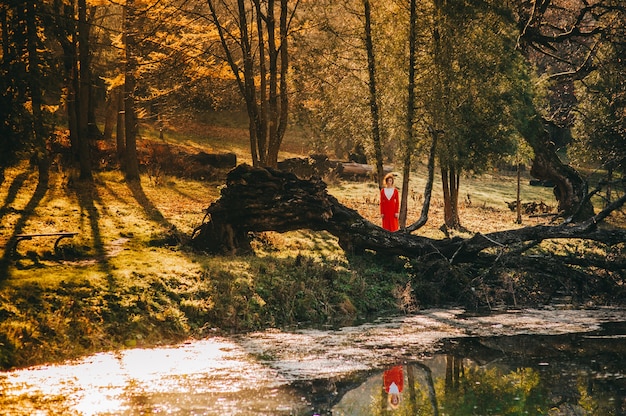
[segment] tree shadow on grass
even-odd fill
[[[93,242],[93,247],[101,270],[109,275],[111,269],[110,265],[107,260],[106,252],[99,223],[100,219],[100,214],[94,202],[101,202],[101,201],[94,183],[90,181],[82,181],[75,188],[75,194],[78,200],[81,210],[86,213],[89,220],[89,227]]]
[[[28,203],[23,210],[13,229],[13,233],[9,238],[6,244],[2,258],[0,260],[0,282],[9,278],[9,266],[17,240],[17,236],[22,233],[25,226],[32,215],[36,207],[40,204],[48,190],[49,186],[49,178],[47,174],[40,174],[36,188]],[[24,173],[17,176],[11,185],[3,208],[7,207],[14,200],[29,174]]]
[[[10,185],[2,207],[0,209],[0,218],[1,220],[9,209],[10,205],[15,201],[20,189],[24,186],[24,184],[31,174],[28,172],[22,172],[16,176]]]
[[[152,202],[147,196],[144,191],[140,181],[128,181],[127,185],[131,192],[133,196],[143,209],[148,219],[157,223],[164,227],[171,229],[173,226],[163,215],[160,211]]]

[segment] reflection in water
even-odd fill
[[[346,393],[332,409],[332,415],[372,415],[376,416],[393,415],[626,415],[626,344],[624,335],[609,334],[605,333],[552,336],[528,336],[466,338],[449,340],[444,347],[450,354],[437,354],[430,358],[417,362],[409,362],[391,367],[380,373],[373,375],[358,387]],[[399,388],[403,400],[386,404],[392,390],[388,386],[391,379]]]
[[[421,314],[336,330],[267,331],[228,338],[215,337],[174,347],[126,350],[108,354],[100,354],[62,365],[39,366],[0,374],[0,414],[5,415],[295,415],[299,416],[422,415],[626,415],[626,316],[620,315],[619,322],[598,321],[599,311],[528,312],[485,317],[461,317],[448,311],[429,311]],[[605,320],[615,319],[619,311],[606,311]],[[568,330],[579,328],[577,333],[564,334],[566,324]],[[515,331],[526,335],[507,335]],[[490,337],[496,331],[503,335]]]
[[[539,377],[533,369],[483,368],[466,359],[460,360],[452,356],[438,355],[421,363],[408,363],[403,366],[407,385],[403,398],[397,406],[380,406],[386,393],[369,380],[363,384],[364,388],[346,393],[342,400],[333,408],[332,415],[456,415],[545,415],[548,408],[537,406],[528,393],[538,393]],[[461,371],[454,377],[447,377],[446,369],[452,363],[459,363]],[[373,377],[372,381],[380,378],[380,374]]]
[[[405,389],[397,405],[387,405],[387,391],[379,385],[384,373],[374,375],[357,388],[346,393],[332,409],[332,415],[372,415],[376,416],[391,415],[592,415],[626,415],[625,389],[622,381],[624,374],[612,374],[609,381],[607,374],[597,373],[581,368],[561,367],[555,371],[539,368],[510,366],[501,362],[483,366],[473,361],[452,356],[438,355],[421,363],[408,363],[403,366]],[[445,370],[451,364],[459,364],[459,373],[451,378]],[[429,380],[425,368],[433,372],[433,379]]]
[[[402,366],[395,366],[383,372],[383,383],[385,391],[387,394],[388,400],[390,407],[394,409],[398,407],[401,398],[401,394],[403,390],[404,380]]]

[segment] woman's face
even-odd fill
[[[386,179],[386,182],[385,180],[387,186],[390,187],[393,185],[394,181],[393,177],[390,177]]]

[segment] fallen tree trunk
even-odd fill
[[[624,204],[626,197],[622,197],[605,210],[583,223],[551,226],[536,226],[484,234],[478,234],[466,239],[458,237],[440,240],[432,239],[401,232],[389,232],[365,219],[357,212],[339,203],[337,199],[327,193],[325,183],[319,179],[302,180],[288,172],[240,165],[228,174],[226,187],[222,190],[221,197],[207,209],[208,221],[197,227],[192,236],[192,245],[199,250],[215,253],[229,253],[233,254],[251,251],[249,232],[275,231],[282,232],[301,229],[325,230],[336,236],[341,247],[349,253],[356,253],[371,249],[379,254],[413,257],[435,256],[445,260],[451,264],[471,262],[484,250],[495,247],[506,247],[530,242],[529,247],[547,239],[579,238],[598,241],[611,245],[626,242],[626,230],[602,228],[597,225],[613,211]]]
[[[189,157],[192,162],[196,162],[204,166],[210,166],[216,168],[234,168],[237,163],[237,159],[236,154],[232,153],[212,153],[200,152]]]
[[[375,170],[373,165],[357,163],[355,162],[341,162],[342,166],[342,169],[340,173],[340,176],[345,179],[355,180],[360,178],[365,179],[371,179],[375,178]],[[383,176],[388,173],[392,172],[392,167],[384,164],[383,169]]]
[[[220,199],[212,204],[207,210],[208,221],[196,229],[192,238],[193,247],[214,253],[229,253],[246,252],[250,250],[249,232],[274,231],[283,232],[301,229],[326,230],[338,237],[340,246],[346,251],[355,252],[367,249],[394,254],[427,252],[430,240],[408,234],[391,233],[366,220],[354,210],[347,208],[326,192],[326,184],[320,179],[301,180],[291,173],[270,169],[255,168],[248,165],[240,165],[227,175],[227,185],[222,191]]]
[[[375,176],[374,166],[366,163],[348,162],[344,162],[336,160],[330,160],[326,155],[320,154],[313,154],[305,158],[294,158],[286,159],[278,163],[278,169],[296,174],[298,177],[307,179],[316,176],[323,177],[330,174],[334,174],[344,179],[351,180],[372,180]],[[383,170],[384,175],[393,171],[392,166],[384,165]]]

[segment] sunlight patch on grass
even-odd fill
[[[91,266],[81,266],[71,262],[64,263],[43,261],[36,266],[27,267],[13,271],[11,278],[11,285],[15,287],[22,287],[34,284],[45,289],[53,289],[64,286],[69,283],[79,285],[89,282],[89,284],[94,284],[104,278],[105,274]]]
[[[169,276],[167,275],[182,276],[191,273],[197,273],[200,269],[200,265],[177,250],[170,250],[166,248],[154,247],[149,248],[143,247],[134,247],[130,249],[123,250],[115,256],[107,260],[107,266],[111,269],[109,273],[116,278],[134,278],[138,276]]]
[[[340,258],[345,259],[345,254],[339,246],[337,237],[325,231],[298,230],[283,233],[271,232],[257,233],[252,243],[256,255],[261,257],[270,256],[280,258],[285,258],[294,257],[304,253],[314,258],[333,259]]]

